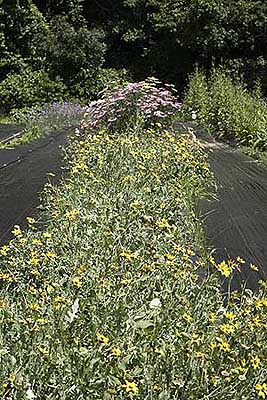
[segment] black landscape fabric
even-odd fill
[[[57,180],[61,173],[62,146],[66,143],[67,132],[60,133],[54,133],[44,138],[27,145],[19,146],[13,149],[6,149],[0,150],[0,178],[1,182],[0,189],[0,243],[4,243],[12,237],[11,231],[14,224],[25,225],[25,217],[32,215],[39,202],[39,195],[48,179],[47,173],[54,173]]]

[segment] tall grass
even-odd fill
[[[216,136],[223,139],[234,139],[239,143],[264,150],[267,149],[267,106],[266,102],[261,96],[259,88],[253,92],[249,92],[245,85],[239,80],[234,80],[222,69],[214,69],[208,77],[203,71],[197,70],[191,78],[189,84],[184,103],[183,110],[188,117],[192,117],[192,114],[197,118],[198,122]]]

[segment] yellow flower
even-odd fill
[[[208,318],[209,320],[209,322],[214,323],[216,319],[216,314],[214,313],[210,313]]]
[[[47,348],[39,346],[38,349],[42,356],[46,358],[49,356],[49,352]]]
[[[219,326],[219,328],[222,332],[226,334],[233,333],[235,332],[235,329],[234,325],[228,324],[223,324]]]
[[[258,309],[262,307],[263,307],[264,304],[262,300],[260,299],[259,299],[255,301],[254,304],[256,309]]]
[[[250,361],[251,365],[253,368],[253,369],[257,369],[259,367],[261,359],[260,361],[260,358],[257,356],[253,357],[252,357]]]
[[[218,270],[223,276],[228,277],[231,275],[232,271],[232,270],[229,266],[225,261],[222,261],[221,263],[217,265],[217,268]]]
[[[1,247],[0,252],[1,255],[6,256],[8,251],[9,251],[10,247],[9,249],[9,246],[5,245]]]
[[[167,219],[163,218],[164,219],[158,220],[156,222],[156,226],[159,228],[166,228],[170,227],[170,225]]]
[[[30,286],[28,290],[28,292],[32,294],[36,294],[38,292],[36,288],[34,286]]]
[[[105,344],[105,345],[109,343],[109,338],[103,335],[104,334],[97,333],[96,336],[98,341],[101,343]]]
[[[226,318],[232,322],[236,319],[236,315],[232,312],[225,312],[224,315]]]
[[[46,255],[47,259],[51,260],[52,262],[56,257],[56,253],[52,252],[47,252]]]
[[[124,278],[126,279],[122,279],[121,282],[122,285],[127,285],[131,283],[131,279],[130,279]]]
[[[30,217],[26,217],[26,219],[29,225],[30,224],[34,224],[36,222],[34,218]]]
[[[131,204],[131,207],[138,209],[142,209],[144,207],[138,200],[134,200]]]
[[[121,354],[121,350],[119,348],[113,347],[111,350],[111,354],[114,356],[119,357]]]
[[[209,256],[209,260],[212,265],[215,266],[216,266],[216,264],[215,260],[213,256]]]
[[[190,256],[194,256],[195,254],[195,252],[193,250],[189,249],[187,249],[187,254]]]
[[[48,232],[44,232],[43,235],[43,237],[48,239],[52,237],[52,234]]]
[[[12,231],[13,235],[17,237],[22,235],[22,232],[19,225],[14,225],[14,229]]]
[[[0,300],[0,309],[2,309],[6,307],[6,301],[1,299]]]
[[[218,337],[215,339],[219,342],[218,345],[219,349],[225,352],[229,352],[230,351],[230,347],[228,342],[223,339],[219,337]]]
[[[241,264],[245,264],[245,260],[244,260],[240,257],[238,256],[236,259],[237,262]]]
[[[252,320],[255,326],[257,327],[261,325],[261,322],[259,317],[257,316],[256,316],[252,318]]]
[[[80,288],[82,286],[82,282],[80,278],[81,277],[74,277],[72,280],[73,285],[77,287],[78,288]]]
[[[33,242],[33,245],[37,246],[41,246],[42,244],[42,242],[38,239],[33,239],[32,244]]]
[[[135,394],[138,394],[139,390],[137,386],[134,382],[130,382],[126,380],[126,384],[121,386],[124,387],[126,392],[128,393],[131,392]]]
[[[266,383],[262,384],[259,384],[259,383],[255,385],[255,388],[257,391],[258,396],[264,399],[266,398],[267,394],[267,385]]]
[[[65,215],[67,219],[72,220],[76,218],[78,216],[79,212],[78,210],[73,209],[73,210],[66,212]]]
[[[59,308],[60,310],[61,304],[67,303],[67,301],[65,297],[63,296],[56,296],[53,300],[53,305],[54,309],[58,310]]]
[[[36,303],[33,303],[29,305],[29,308],[33,311],[40,311],[41,307]]]
[[[212,352],[213,351],[216,349],[217,345],[215,342],[211,342],[209,346]]]
[[[126,175],[128,176],[124,176],[122,179],[122,182],[128,183],[129,182],[134,182],[136,179],[136,177],[132,175]]]
[[[134,252],[129,251],[125,251],[119,254],[121,255],[119,256],[123,257],[129,261],[133,261],[132,260],[137,258],[137,254]]]
[[[182,317],[185,321],[189,323],[190,322],[192,321],[192,318],[189,314],[185,313],[184,313]]]
[[[86,272],[87,268],[85,265],[80,265],[77,270],[79,274],[84,274]]]
[[[39,264],[39,259],[36,257],[35,256],[31,257],[31,259],[29,260],[29,264],[36,266]]]
[[[253,264],[250,264],[250,268],[253,270],[258,272],[259,270],[259,268]]]
[[[43,324],[47,324],[48,322],[48,320],[43,318],[40,318],[36,320],[36,322],[43,325]]]
[[[169,261],[173,261],[175,258],[176,257],[170,254],[166,253],[165,255],[164,253],[164,257]]]

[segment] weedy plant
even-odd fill
[[[139,122],[125,130],[108,127],[104,118],[103,125],[93,131],[91,123],[71,139],[65,159],[69,174],[59,186],[47,185],[44,192],[42,217],[46,224],[28,218],[29,228],[25,233],[16,225],[13,230],[14,239],[0,249],[1,264],[0,281],[0,359],[0,396],[10,399],[97,400],[131,399],[232,400],[249,400],[266,397],[266,284],[256,295],[249,291],[229,294],[227,300],[222,294],[217,279],[222,276],[228,278],[244,261],[240,259],[216,264],[213,259],[205,256],[201,224],[195,210],[196,199],[203,196],[212,179],[206,158],[197,141],[163,126],[153,119],[145,121],[151,126],[140,128]],[[128,124],[128,114],[125,113],[126,122],[121,119],[121,128]],[[206,272],[200,280],[199,267]],[[257,274],[255,265],[251,272]]]
[[[183,106],[184,113],[187,117],[195,119],[206,129],[219,138],[236,140],[238,143],[261,149],[266,151],[267,145],[267,105],[265,101],[261,96],[260,89],[256,88],[253,92],[249,92],[244,84],[239,80],[235,79],[235,81],[222,69],[214,69],[208,78],[203,71],[197,70],[191,78]]]

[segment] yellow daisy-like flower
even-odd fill
[[[34,224],[36,222],[34,218],[30,217],[26,217],[26,219],[29,225],[30,224]]]
[[[121,350],[118,348],[114,347],[110,350],[112,355],[116,357],[119,357],[121,354]]]
[[[228,324],[223,324],[219,326],[219,328],[223,333],[228,334],[233,333],[235,332],[235,328],[234,325]]]
[[[13,235],[17,237],[22,235],[22,232],[19,225],[14,225],[14,229],[12,231]]]
[[[163,255],[165,256],[164,257],[169,261],[173,261],[175,258],[176,257],[168,253],[167,253]]]
[[[134,200],[131,204],[131,207],[138,209],[142,209],[144,207],[138,200]]]
[[[216,314],[214,313],[210,313],[208,317],[209,322],[214,323],[216,319]]]
[[[43,235],[43,237],[48,239],[52,237],[52,234],[48,232],[44,232]]]
[[[137,258],[137,254],[134,252],[129,251],[125,251],[121,253],[120,252],[120,256],[128,260],[128,261],[132,261],[132,260]]]
[[[139,390],[137,385],[135,384],[137,383],[131,382],[130,382],[126,380],[126,384],[121,386],[124,388],[127,393],[131,392],[135,394],[138,394]]]
[[[222,261],[221,263],[217,265],[217,269],[223,276],[228,277],[231,275],[232,271],[232,270],[229,266],[225,261]]]
[[[257,390],[257,393],[259,397],[265,399],[267,396],[267,385],[266,383],[262,384],[259,384],[259,383],[255,385],[255,389]]]
[[[36,257],[34,256],[30,258],[29,263],[30,264],[36,266],[39,264],[39,259]]]
[[[65,216],[66,216],[67,219],[72,220],[73,220],[78,216],[79,212],[78,210],[73,209],[73,210],[66,212]]]
[[[6,307],[6,301],[1,299],[0,300],[0,309],[2,309]]]
[[[80,288],[82,286],[82,282],[80,278],[81,277],[74,277],[72,280],[73,285],[77,287],[78,288]]]
[[[260,359],[258,356],[254,356],[256,357],[252,357],[250,361],[251,365],[253,368],[254,369],[255,369],[259,368],[261,360]]]
[[[159,228],[166,228],[170,227],[170,225],[167,219],[163,218],[164,219],[158,220],[156,222],[156,226]]]
[[[218,337],[215,339],[219,342],[217,347],[221,350],[225,352],[229,352],[230,351],[230,347],[228,342],[223,339],[219,337]]]
[[[52,261],[56,258],[56,253],[52,252],[47,252],[46,254],[46,258]]]
[[[185,313],[184,313],[182,317],[185,321],[189,323],[190,322],[192,321],[192,318],[189,314]]]
[[[9,246],[5,245],[1,247],[0,252],[1,255],[6,256],[9,250]]]
[[[250,264],[250,268],[255,271],[258,272],[259,270],[259,269],[256,265],[252,264]]]
[[[255,301],[254,304],[256,309],[261,309],[259,308],[263,307],[264,304],[262,300],[260,299],[259,299]]]
[[[232,322],[236,319],[236,315],[232,312],[225,312],[224,315],[228,320]]]
[[[38,349],[42,356],[42,357],[47,358],[49,356],[49,352],[47,348],[39,346]]]
[[[42,242],[38,239],[33,239],[32,244],[36,246],[41,246],[42,244]]]
[[[32,303],[34,304],[30,304],[29,307],[32,311],[40,311],[41,307],[36,303]]]
[[[103,335],[104,334],[97,333],[96,336],[97,340],[101,343],[105,344],[105,345],[109,343],[109,338]]]

